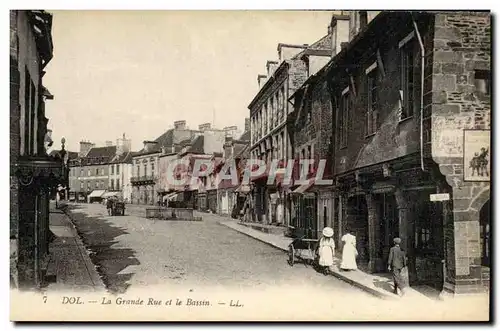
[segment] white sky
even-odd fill
[[[102,146],[106,140],[114,141],[124,133],[132,140],[132,149],[141,149],[143,140],[154,139],[165,131],[177,120],[186,120],[189,128],[197,128],[199,123],[212,122],[215,113],[215,127],[236,125],[242,130],[245,118],[249,113],[247,107],[257,91],[257,75],[265,72],[266,60],[278,60],[277,43],[311,44],[326,34],[332,12],[307,11],[77,11],[53,11],[53,25],[54,57],[47,67],[43,83],[56,97],[47,103],[49,126],[53,131],[54,148],[59,148],[61,137],[65,136],[67,149],[77,152],[80,140],[85,139]]]

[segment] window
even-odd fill
[[[147,164],[144,164],[143,168],[144,174],[144,176],[147,176]]]
[[[114,179],[111,179],[110,184],[110,189],[113,190],[114,190]]]
[[[95,188],[98,189],[99,187],[99,183],[97,180],[95,183]]]
[[[97,168],[96,171],[96,176],[100,175],[99,174],[99,168]]]
[[[119,190],[121,189],[120,185],[120,181],[118,178],[116,181],[116,189]]]
[[[367,73],[367,100],[368,102],[366,116],[366,135],[369,136],[375,133],[378,129],[378,68],[375,66],[371,71]],[[376,63],[373,64],[376,65]]]
[[[414,83],[414,42],[410,40],[400,48],[401,56],[400,55],[401,85],[400,95],[401,99],[401,121],[412,116],[414,112],[415,88]]]
[[[24,139],[24,150],[25,154],[31,154],[35,152],[34,148],[36,143],[35,132],[35,100],[36,91],[35,86],[33,82],[29,73],[28,67],[25,67],[25,87],[24,110],[25,117],[24,124],[25,125],[24,130],[25,134]]]
[[[151,163],[151,175],[154,176],[155,174],[155,164],[153,163]]]
[[[347,147],[348,131],[349,120],[350,102],[350,93],[347,87],[343,93],[340,99],[340,112],[338,117],[339,121],[339,148],[343,148]]]
[[[116,174],[119,175],[120,173],[120,166],[118,163],[116,166]]]
[[[91,189],[91,184],[89,181],[87,184],[87,190],[90,191]]]
[[[92,176],[91,175],[91,169],[88,169],[88,177]]]
[[[84,183],[82,182],[80,182],[80,190],[82,190],[83,192],[84,187]]]
[[[84,170],[82,169],[80,169],[80,176],[83,177],[84,175]]]
[[[136,174],[137,177],[140,177],[140,165],[138,164],[136,168],[137,173]]]
[[[490,72],[485,70],[475,70],[474,81],[476,91],[479,95],[486,96],[490,96],[491,88],[491,83]]]
[[[111,175],[115,174],[114,173],[114,165],[111,165]]]

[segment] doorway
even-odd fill
[[[378,257],[383,261],[381,267],[385,265],[388,260],[390,248],[392,247],[394,238],[399,237],[399,213],[395,197],[393,193],[383,193],[374,195],[377,208],[379,223],[379,243],[377,253]]]

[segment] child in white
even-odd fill
[[[328,269],[332,267],[334,262],[335,248],[335,243],[333,239],[333,229],[329,227],[325,227],[322,233],[323,235],[319,243],[319,264],[322,268],[325,275],[328,273]]]

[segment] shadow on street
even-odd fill
[[[78,211],[78,207],[68,206],[68,210],[86,249],[90,251],[90,257],[93,263],[97,266],[97,270],[103,281],[108,291],[115,294],[124,293],[130,285],[128,283],[134,273],[119,273],[129,266],[140,265],[139,261],[135,256],[135,251],[129,248],[111,248],[118,241],[114,238],[129,233],[122,228],[114,226],[108,220],[97,217],[92,217]]]

